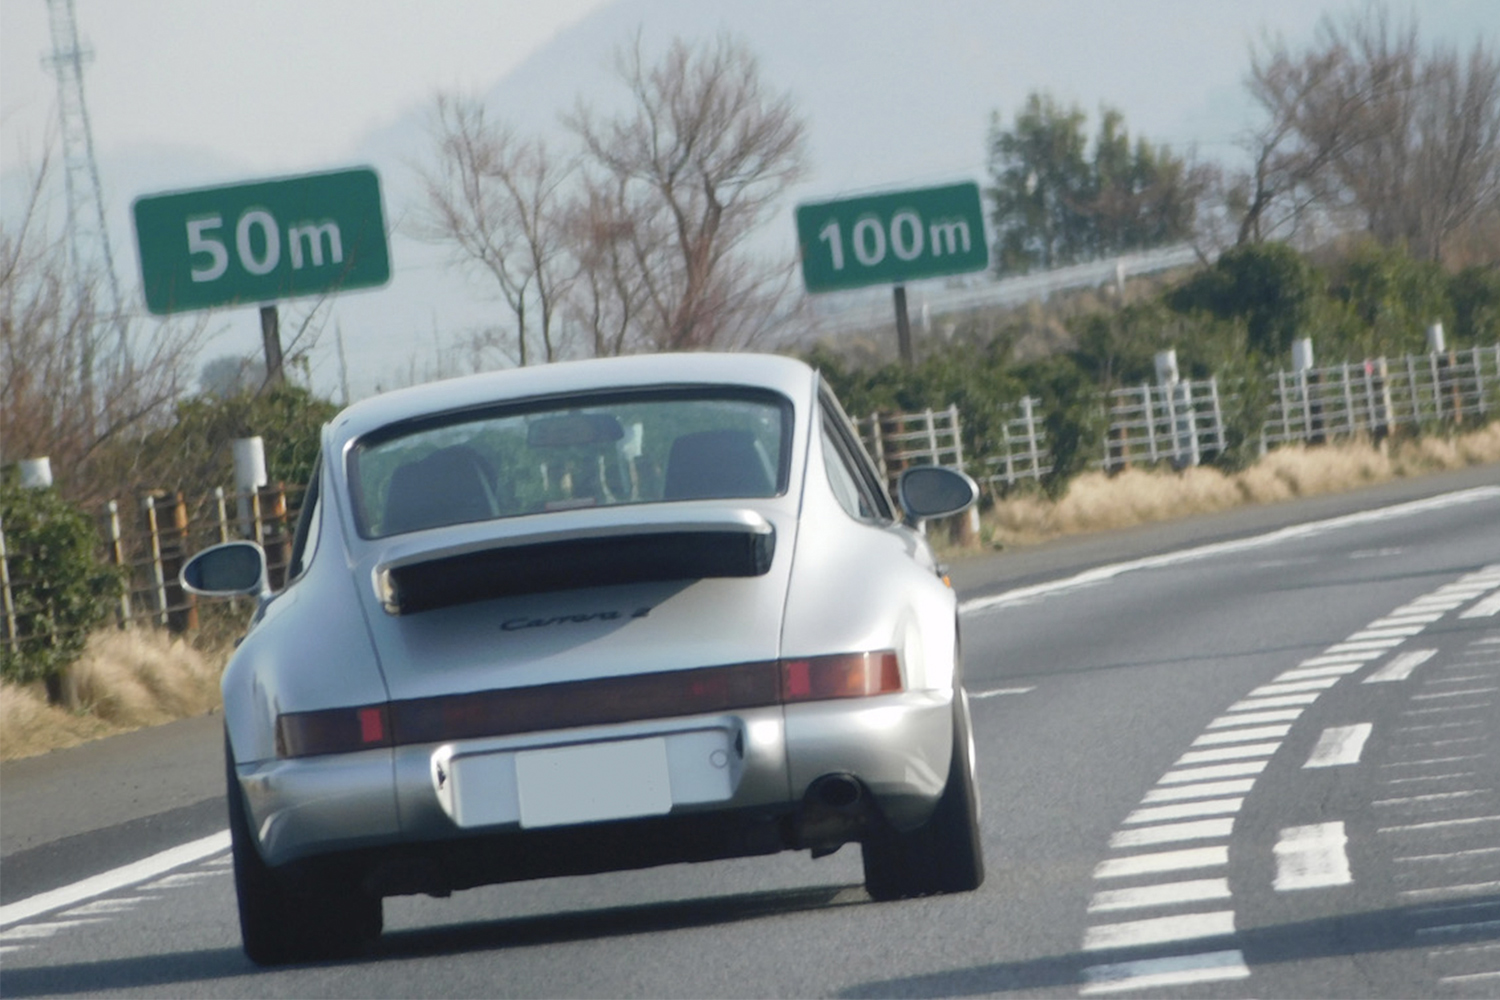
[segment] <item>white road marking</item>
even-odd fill
[[[1426,898],[1450,898],[1467,894],[1491,893],[1500,888],[1500,880],[1494,880],[1476,883],[1400,891],[1399,896],[1414,900]]]
[[[1260,698],[1247,698],[1233,704],[1227,711],[1232,712],[1246,712],[1295,706],[1304,706],[1314,703],[1321,693],[1312,693]]]
[[[1294,721],[1303,714],[1304,708],[1295,708],[1221,716],[1213,720],[1207,728],[1211,730],[1284,721],[1289,722]]]
[[[1110,847],[1115,849],[1144,846],[1187,840],[1228,837],[1232,834],[1234,818],[1226,818],[1164,824],[1118,831],[1111,836]]]
[[[1453,792],[1435,793],[1406,797],[1376,800],[1371,803],[1372,806],[1386,806],[1405,805],[1467,798],[1492,794],[1492,790],[1466,790]]]
[[[1228,885],[1227,878],[1218,878],[1149,885],[1122,889],[1104,890],[1095,893],[1088,907],[1088,912],[1106,912],[1176,904],[1214,899],[1230,898],[1231,894]]]
[[[973,691],[969,692],[970,699],[983,699],[1001,696],[1026,694],[1036,689],[1032,687],[1001,688],[984,691]]]
[[[1124,821],[1127,824],[1157,823],[1196,817],[1215,816],[1237,813],[1243,805],[1243,798],[1196,800],[1176,804],[1139,808],[1131,812]]]
[[[1338,682],[1339,678],[1333,677],[1283,683],[1275,683],[1264,685],[1252,690],[1249,696],[1254,698],[1325,690]]]
[[[1394,858],[1395,862],[1405,863],[1428,862],[1443,862],[1496,853],[1500,853],[1500,847],[1488,847],[1425,855],[1407,856],[1399,856]]]
[[[1340,677],[1361,670],[1367,661],[1357,660],[1330,666],[1313,667],[1307,668],[1301,667],[1283,672],[1275,678],[1275,682],[1284,682],[1314,678],[1331,677]]]
[[[1300,666],[1306,667],[1356,662],[1361,664],[1385,655],[1386,649],[1376,649],[1317,656],[1301,661]]]
[[[221,877],[226,873],[220,870],[204,870],[171,874],[140,886],[144,890],[161,890],[179,888],[209,878]]]
[[[99,900],[67,910],[60,915],[66,917],[89,916],[127,912],[133,909],[136,905],[153,897],[145,896],[130,896]]]
[[[1420,625],[1407,625],[1378,628],[1372,625],[1361,631],[1350,635],[1346,641],[1355,642],[1366,640],[1400,638],[1408,637],[1424,632],[1424,627]]]
[[[1095,925],[1086,928],[1083,950],[1093,951],[1225,936],[1234,934],[1234,912],[1226,910],[1207,913],[1187,914]]]
[[[1211,544],[1145,558],[1093,568],[1065,579],[1018,588],[998,594],[966,601],[960,605],[961,613],[975,613],[1024,602],[1036,597],[1058,593],[1109,580],[1128,572],[1166,567],[1220,555],[1237,553],[1290,541],[1304,539],[1346,527],[1379,522],[1469,503],[1489,501],[1500,497],[1500,487],[1484,486],[1415,501],[1328,519],[1290,526],[1258,536]]]
[[[1394,615],[1371,622],[1369,628],[1396,627],[1410,625],[1426,625],[1442,619],[1444,615],[1440,613],[1427,613],[1395,616]]]
[[[229,849],[230,845],[228,830],[224,830],[198,840],[172,848],[142,860],[82,880],[73,884],[0,906],[0,929],[48,912],[64,908],[107,893],[148,881],[164,873]]]
[[[1482,617],[1492,617],[1500,613],[1500,594],[1494,594],[1489,597],[1476,603],[1471,607],[1459,615],[1460,619],[1474,619]]]
[[[1267,765],[1266,761],[1260,760],[1180,769],[1167,772],[1158,781],[1158,785],[1172,785],[1261,774]]]
[[[1277,871],[1273,884],[1276,891],[1293,891],[1349,884],[1353,881],[1345,848],[1347,839],[1343,822],[1332,822],[1283,829],[1273,850]]]
[[[1500,691],[1500,687],[1491,686],[1450,692],[1430,693],[1420,694],[1412,696],[1412,701],[1433,700],[1460,697],[1471,695],[1492,693]]]
[[[1224,781],[1214,781],[1163,788],[1151,789],[1143,799],[1143,803],[1155,803],[1233,795],[1242,795],[1252,790],[1255,782],[1251,777]]]
[[[1363,683],[1389,683],[1407,679],[1416,668],[1437,654],[1437,649],[1418,649],[1405,652],[1393,658],[1388,664],[1366,678]]]
[[[1500,930],[1500,920],[1491,920],[1417,928],[1416,933],[1420,936],[1451,935],[1458,934],[1472,934]]]
[[[1093,874],[1096,879],[1118,878],[1172,871],[1228,866],[1228,847],[1222,845],[1160,852],[1109,859],[1102,862],[1096,867]]]
[[[1469,826],[1487,823],[1500,823],[1500,815],[1486,816],[1434,821],[1377,828],[1377,832],[1384,833],[1394,833],[1436,829],[1463,826]]]
[[[1458,984],[1474,982],[1486,982],[1500,980],[1500,971],[1454,975],[1441,977],[1439,982]]]
[[[47,938],[55,935],[58,931],[89,924],[104,922],[101,917],[33,923],[10,928],[0,932],[0,941],[9,942]]]
[[[1222,746],[1204,750],[1190,751],[1181,755],[1174,766],[1178,767],[1224,761],[1239,760],[1250,758],[1272,756],[1281,746],[1280,741],[1238,745]]]
[[[1323,732],[1303,768],[1320,768],[1358,764],[1365,745],[1373,730],[1373,725],[1368,722],[1349,726],[1327,728]]]
[[[1170,986],[1248,978],[1250,974],[1241,952],[1236,949],[1214,952],[1134,961],[1086,968],[1083,973],[1088,981],[1079,991],[1082,996],[1129,990],[1140,990]]]
[[[1192,746],[1207,746],[1268,739],[1275,739],[1286,736],[1290,730],[1290,725],[1271,725],[1238,729],[1222,730],[1206,732],[1194,739]]]
[[[1396,638],[1362,641],[1347,640],[1330,646],[1323,652],[1328,655],[1348,653],[1353,654],[1359,654],[1372,651],[1383,651],[1402,644],[1405,638]]]

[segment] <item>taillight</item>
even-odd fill
[[[887,650],[871,652],[782,660],[782,702],[792,702],[868,696],[902,691],[899,661],[896,652]]]
[[[278,756],[283,758],[347,752],[393,746],[388,708],[385,704],[286,714],[277,717],[276,734],[276,748]]]

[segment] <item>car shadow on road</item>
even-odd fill
[[[489,951],[727,924],[790,913],[871,904],[860,883],[852,883],[720,896],[437,926],[386,933],[366,955],[350,961],[320,963],[318,967],[362,964],[384,960]],[[231,979],[261,973],[295,974],[296,966],[264,970],[251,963],[238,946],[24,968],[0,967],[0,997],[15,998],[70,994],[98,995],[111,992]]]

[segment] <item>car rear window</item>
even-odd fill
[[[362,537],[376,538],[439,526],[581,508],[713,498],[753,498],[779,495],[787,489],[791,405],[784,397],[762,392],[676,390],[548,400],[528,405],[443,415],[388,427],[362,438],[351,451],[349,471],[357,522]]]

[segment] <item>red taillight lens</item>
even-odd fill
[[[276,727],[277,755],[284,758],[356,751],[392,745],[388,707],[383,705],[285,714],[278,717]]]
[[[782,660],[782,701],[789,702],[857,697],[902,691],[902,682],[898,656],[893,650],[845,654],[810,658]]]

